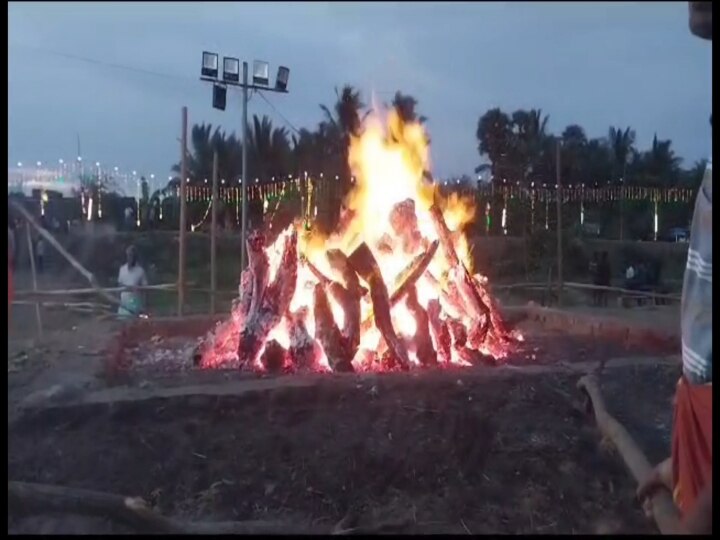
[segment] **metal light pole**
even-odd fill
[[[247,187],[248,183],[247,164],[248,130],[247,112],[248,98],[248,63],[243,61],[243,87],[242,110],[243,114],[242,153],[242,211],[241,234],[241,271],[246,269],[247,264],[247,238],[248,220]]]
[[[249,177],[247,163],[247,153],[249,133],[247,113],[248,101],[248,91],[252,89],[258,91],[269,91],[281,93],[287,93],[287,87],[289,76],[289,69],[283,66],[279,66],[274,88],[270,86],[269,68],[267,62],[255,61],[254,65],[252,82],[249,81],[249,67],[247,62],[242,61],[242,82],[240,78],[239,67],[240,59],[224,56],[223,61],[222,73],[219,67],[219,54],[203,51],[203,60],[200,80],[213,83],[213,107],[221,110],[225,110],[227,86],[242,87],[242,180],[242,190],[241,257],[241,268],[245,269],[248,260],[246,248],[246,242],[248,231],[248,189]]]

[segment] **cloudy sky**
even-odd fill
[[[234,131],[241,121],[240,97],[231,94],[226,112],[211,109],[211,88],[198,80],[202,50],[270,62],[272,78],[279,63],[291,67],[289,95],[266,94],[275,111],[257,95],[250,101],[250,113],[269,115],[276,124],[313,128],[321,118],[320,103],[333,105],[335,87],[349,82],[361,89],[366,102],[388,100],[397,89],[417,97],[420,112],[426,116],[433,143],[432,158],[437,176],[470,173],[479,162],[474,135],[479,115],[495,105],[507,110],[535,107],[550,115],[550,130],[559,132],[570,122],[584,126],[589,136],[603,136],[610,125],[633,126],[641,146],[649,145],[654,134],[671,140],[687,165],[710,154],[711,45],[692,36],[688,30],[687,2],[379,3],[117,3],[11,2],[8,8],[9,48],[9,163],[73,159],[79,134],[85,159],[164,177],[178,158],[181,106],[188,105],[190,123],[206,121]]]

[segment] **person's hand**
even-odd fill
[[[647,478],[640,483],[637,489],[636,493],[639,500],[643,501],[644,508],[649,505],[646,502],[660,488],[665,488],[672,492],[672,463],[671,458],[667,458],[653,469]]]

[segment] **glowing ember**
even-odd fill
[[[523,339],[507,330],[482,274],[471,275],[468,244],[462,229],[474,216],[473,200],[457,197],[443,198],[425,173],[429,168],[427,137],[421,124],[403,124],[393,109],[384,126],[377,114],[366,121],[361,135],[350,142],[349,163],[357,182],[347,199],[338,230],[327,238],[304,230],[299,222],[281,233],[274,243],[266,247],[264,235],[256,230],[247,241],[249,265],[240,278],[239,298],[233,305],[232,316],[207,336],[198,347],[198,364],[204,368],[227,367],[273,371],[301,370],[374,371],[434,366],[492,364],[504,358],[514,341]]]

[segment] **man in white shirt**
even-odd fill
[[[144,269],[137,263],[137,255],[135,247],[131,245],[126,249],[126,263],[122,265],[119,271],[118,280],[118,285],[131,289],[121,292],[120,298],[121,304],[118,310],[118,316],[125,317],[138,316],[143,310],[142,294],[137,288],[149,285]]]

